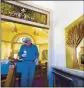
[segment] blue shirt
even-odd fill
[[[18,54],[19,57],[24,60],[33,60],[38,59],[39,55],[38,49],[36,45],[32,44],[29,46],[23,45],[21,46],[19,51]],[[24,53],[24,49],[27,53],[26,52],[26,57],[22,57],[23,52]]]

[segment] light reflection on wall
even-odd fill
[[[12,50],[9,48],[8,49],[8,57],[9,57]]]
[[[79,57],[79,53],[81,49],[82,46],[83,48],[84,44],[84,37],[78,46],[77,49],[77,57]]]

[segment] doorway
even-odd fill
[[[11,21],[11,22],[3,20],[1,20],[2,30],[2,42],[1,40],[2,47],[1,47],[2,49],[0,50],[4,51],[1,56],[2,60],[6,60],[10,59],[10,57],[18,58],[18,52],[21,45],[23,44],[22,39],[26,37],[32,38],[31,39],[33,44],[34,44],[38,47],[39,55],[39,66],[36,67],[36,70],[34,79],[33,86],[43,86],[47,86],[47,80],[45,78],[46,76],[47,78],[47,69],[48,53],[48,34],[49,30],[48,29],[40,28],[28,25],[20,24],[21,23],[16,23]],[[40,83],[40,85],[37,85],[36,82],[37,81],[41,82]],[[46,85],[44,81],[45,80],[46,80],[46,81]],[[16,26],[11,26],[14,24]],[[13,31],[13,30],[17,30],[18,31]]]
[[[1,9],[1,18],[2,34],[2,38],[1,45],[2,45],[1,49],[2,53],[1,58],[3,60],[7,60],[12,56],[16,58],[18,58],[17,54],[19,49],[22,44],[23,44],[22,39],[26,37],[30,37],[32,40],[32,44],[33,42],[36,46],[37,45],[39,52],[40,56],[39,54],[39,60],[40,66],[36,68],[38,69],[37,70],[35,74],[35,77],[37,77],[39,72],[39,68],[41,67],[42,71],[41,69],[40,72],[43,73],[39,75],[43,78],[43,77],[42,75],[46,73],[45,77],[44,78],[47,77],[46,74],[47,76],[47,66],[48,56],[48,52],[47,53],[43,50],[47,50],[48,51],[48,46],[49,38],[48,40],[50,26],[51,22],[50,24],[50,12],[52,12],[48,9],[43,8],[32,4],[24,4],[18,1],[2,1],[1,4],[2,8]],[[36,84],[33,85],[36,86]],[[35,80],[34,83],[36,82]],[[44,80],[46,79],[42,79]],[[39,86],[41,86],[40,84]]]

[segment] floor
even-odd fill
[[[33,82],[32,87],[48,87],[48,83],[47,72],[46,68],[42,69],[39,67],[37,67],[34,78]],[[16,80],[16,85],[14,86],[19,87],[20,87],[19,82],[20,81]]]

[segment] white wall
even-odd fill
[[[66,67],[66,59],[65,55],[66,57],[65,53],[66,55],[65,50],[65,27],[71,23],[76,19],[82,15],[83,13],[83,2],[77,1],[66,1],[68,2],[64,1],[63,2],[59,3],[61,2],[58,2],[58,5],[60,5],[60,9],[58,10],[60,10],[60,14],[59,15],[61,16],[58,16],[58,19],[57,22],[55,18],[56,12],[54,11],[53,15],[54,19],[53,17],[54,24],[53,25],[53,30],[52,34],[54,35],[52,35],[53,41],[53,52],[52,56],[54,56],[51,58],[55,58],[54,59],[52,63],[53,65],[62,67]]]
[[[53,26],[50,36],[51,34],[51,40],[50,38],[51,43],[49,44],[53,47],[50,47],[49,52],[50,50],[49,60],[51,63],[51,65],[62,67],[66,67],[65,47],[65,38],[64,40],[65,34],[64,35],[65,29],[65,27],[69,25],[71,23],[76,19],[82,15],[83,13],[83,1],[24,1],[24,3],[32,2],[43,7],[51,9],[53,12]]]

